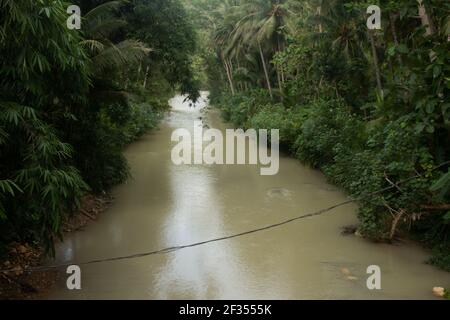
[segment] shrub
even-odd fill
[[[331,182],[343,188],[354,198],[359,200],[360,208],[358,214],[361,233],[366,237],[376,241],[391,241],[395,235],[403,230],[434,248],[434,256],[429,262],[449,270],[450,244],[448,237],[450,226],[450,213],[443,211],[431,211],[421,208],[423,204],[449,203],[450,175],[432,169],[436,165],[426,143],[427,139],[424,133],[418,130],[413,118],[407,116],[389,120],[381,118],[368,123],[350,112],[351,108],[341,100],[318,100],[306,106],[287,109],[281,104],[257,103],[255,97],[239,95],[222,99],[221,111],[234,123],[258,129],[280,129],[281,144],[291,148],[297,158],[323,171]],[[226,105],[232,101],[237,105]],[[403,182],[397,187],[397,182]]]
[[[157,111],[162,109],[162,105],[158,106],[156,110],[151,105],[147,103],[137,104],[133,103],[131,106],[131,115],[130,119],[126,125],[124,130],[126,137],[125,142],[129,143],[133,141],[141,136],[146,132],[151,129],[155,128],[162,117],[162,111]]]
[[[398,228],[406,225],[412,230],[417,230],[417,225],[423,226],[430,217],[420,209],[420,205],[431,201],[432,194],[429,189],[434,175],[430,170],[434,165],[423,136],[415,130],[414,124],[406,117],[378,125],[368,131],[361,120],[351,114],[339,102],[322,101],[311,107],[309,117],[302,126],[302,131],[295,144],[297,155],[300,159],[322,169],[330,181],[342,187],[354,198],[364,198],[360,203],[359,219],[361,223],[360,230],[367,237],[376,240],[391,240]],[[407,180],[418,174],[422,176],[402,183],[401,187],[396,187],[395,183]],[[384,192],[374,195],[378,190],[390,188]]]
[[[301,108],[290,109],[286,110],[284,106],[280,104],[268,105],[264,107],[249,120],[249,126],[256,129],[280,129],[280,145],[284,146],[287,148],[291,148],[301,131],[301,125],[306,117],[306,111]]]
[[[308,105],[309,113],[307,120],[302,124],[301,133],[295,142],[294,149],[298,158],[314,167],[319,168],[326,164],[333,162],[335,154],[334,147],[339,143],[351,148],[355,145],[361,144],[364,138],[364,128],[362,122],[353,115],[349,113],[341,101],[335,100],[320,100],[309,106]]]
[[[249,124],[247,122],[264,106],[265,106],[270,99],[267,92],[264,90],[258,89],[260,90],[254,90],[232,96],[223,96],[219,101],[217,105],[221,111],[221,114],[224,120],[230,122],[239,127],[245,127]]]
[[[77,151],[75,157],[76,165],[81,171],[83,177],[94,192],[99,192],[107,190],[117,184],[124,182],[129,177],[129,169],[125,158],[122,153],[124,146],[139,137],[150,129],[156,127],[158,121],[160,120],[162,113],[155,110],[149,103],[129,103],[126,105],[115,105],[101,107],[97,113],[90,113],[81,117],[81,120],[75,120],[72,126],[76,126],[78,130],[73,130],[69,139]]]
[[[77,207],[79,198],[89,189],[77,169],[70,164],[73,150],[71,146],[61,141],[54,129],[42,121],[38,113],[31,108],[11,103],[1,103],[0,123],[3,133],[3,138],[0,142],[0,152],[3,158],[0,167],[0,173],[4,180],[0,180],[0,243],[6,243],[14,239],[25,241],[41,241],[49,251],[53,248],[53,238],[61,236],[61,226],[65,217]]]

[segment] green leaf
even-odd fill
[[[14,190],[15,189],[19,191],[19,192],[23,192],[22,191],[13,181],[9,180],[0,180],[0,189],[3,193],[7,193],[13,196],[15,195]]]
[[[443,218],[445,222],[445,223],[449,223],[450,221],[450,211],[448,211],[443,217]]]
[[[450,170],[442,176],[430,189],[430,191],[436,191],[441,189],[448,185],[449,187],[450,185]]]
[[[434,112],[435,108],[435,103],[431,102],[427,104],[426,107],[426,111],[428,114],[432,114]]]
[[[393,56],[395,55],[396,50],[394,46],[390,46],[387,51],[388,55],[392,57]]]
[[[6,220],[7,218],[7,216],[5,212],[3,207],[0,205],[0,220]]]
[[[435,65],[433,68],[433,78],[437,78],[441,73],[441,66],[439,65]]]
[[[418,123],[416,126],[416,131],[419,133],[423,132],[423,131],[425,128],[425,124],[423,123]]]
[[[403,44],[399,44],[397,47],[397,51],[403,54],[404,54],[408,53],[409,49]]]

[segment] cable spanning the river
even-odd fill
[[[418,174],[414,176],[400,181],[390,186],[368,194],[363,196],[345,201],[321,210],[291,218],[277,223],[235,234],[184,245],[175,246],[153,251],[123,256],[100,259],[77,263],[75,262],[28,268],[23,271],[27,272],[44,271],[48,271],[74,265],[82,266],[94,264],[132,259],[144,257],[159,254],[166,254],[183,249],[195,247],[207,244],[231,239],[271,229],[279,227],[301,219],[305,219],[323,214],[342,206],[352,203],[368,199],[374,196],[394,188],[398,188],[399,185],[421,177],[423,175]],[[446,165],[450,164],[449,160],[432,169],[434,171]],[[0,272],[6,272],[12,270],[0,270]]]

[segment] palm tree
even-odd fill
[[[126,25],[125,21],[115,17],[113,13],[127,2],[122,0],[116,1],[109,1],[94,8],[85,15],[85,21],[83,25],[86,40],[81,41],[81,45],[87,49],[91,57],[94,76],[101,78],[107,70],[120,70],[131,64],[141,61],[152,50],[145,46],[142,42],[128,39],[114,44],[110,39],[112,34],[122,27]]]
[[[235,87],[233,79],[233,65],[231,61],[230,51],[228,49],[228,41],[230,37],[232,31],[236,22],[236,17],[231,13],[232,9],[236,5],[235,1],[225,0],[213,13],[216,17],[216,19],[220,20],[218,24],[214,25],[213,40],[214,45],[216,49],[216,52],[221,61],[225,69],[230,88],[232,95],[236,94],[235,93]]]
[[[270,72],[267,60],[267,56],[271,56],[276,52],[283,50],[286,39],[281,29],[288,26],[288,19],[292,13],[288,6],[288,2],[284,0],[259,0],[257,1],[247,1],[240,7],[243,13],[242,17],[235,26],[232,35],[230,46],[239,50],[246,46],[252,48],[256,49],[260,57],[266,83],[271,98],[273,98],[272,86],[270,79]],[[281,90],[281,80],[283,77],[280,70],[276,70]]]
[[[362,24],[358,10],[354,11],[350,10],[344,6],[344,1],[338,0],[327,1],[317,0],[313,0],[309,10],[312,10],[317,6],[321,6],[321,15],[317,14],[308,19],[311,24],[320,26],[319,32],[312,32],[310,37],[317,41],[324,39],[331,43],[331,49],[338,54],[342,53],[344,58],[349,65],[358,59],[362,59],[368,61],[372,60],[377,87],[380,94],[382,95],[382,87],[381,76],[375,36],[374,32],[365,30],[364,24]],[[365,55],[367,48],[362,44],[367,43],[368,38],[370,46],[370,55]]]
[[[361,56],[361,43],[365,42],[365,30],[359,18],[359,13],[355,14],[344,7],[342,1],[333,0],[335,1],[328,1],[325,6],[321,6],[322,10],[320,15],[313,15],[308,22],[314,25],[319,25],[321,31],[311,33],[310,37],[314,40],[326,39],[331,42],[331,48],[337,52],[343,52],[345,60],[350,61],[356,57]],[[318,1],[323,5],[323,1]]]

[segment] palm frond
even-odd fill
[[[105,48],[104,44],[99,41],[95,40],[83,40],[80,44],[81,46],[86,48],[90,50],[91,53],[95,54],[101,51]]]
[[[85,14],[84,18],[89,21],[100,19],[106,15],[109,15],[130,1],[124,0],[116,0],[114,1],[110,1],[103,4],[101,4],[97,6],[90,11]]]
[[[115,32],[119,29],[127,25],[127,22],[124,20],[110,17],[112,18],[100,19],[89,21],[85,26],[85,33],[89,38],[98,39],[108,38]]]
[[[129,64],[135,63],[143,59],[152,50],[148,48],[141,42],[133,40],[126,40],[116,44],[112,44],[97,55],[92,58],[93,62],[93,66],[95,66],[95,71],[97,74],[101,72],[106,69],[115,68],[120,68]]]

